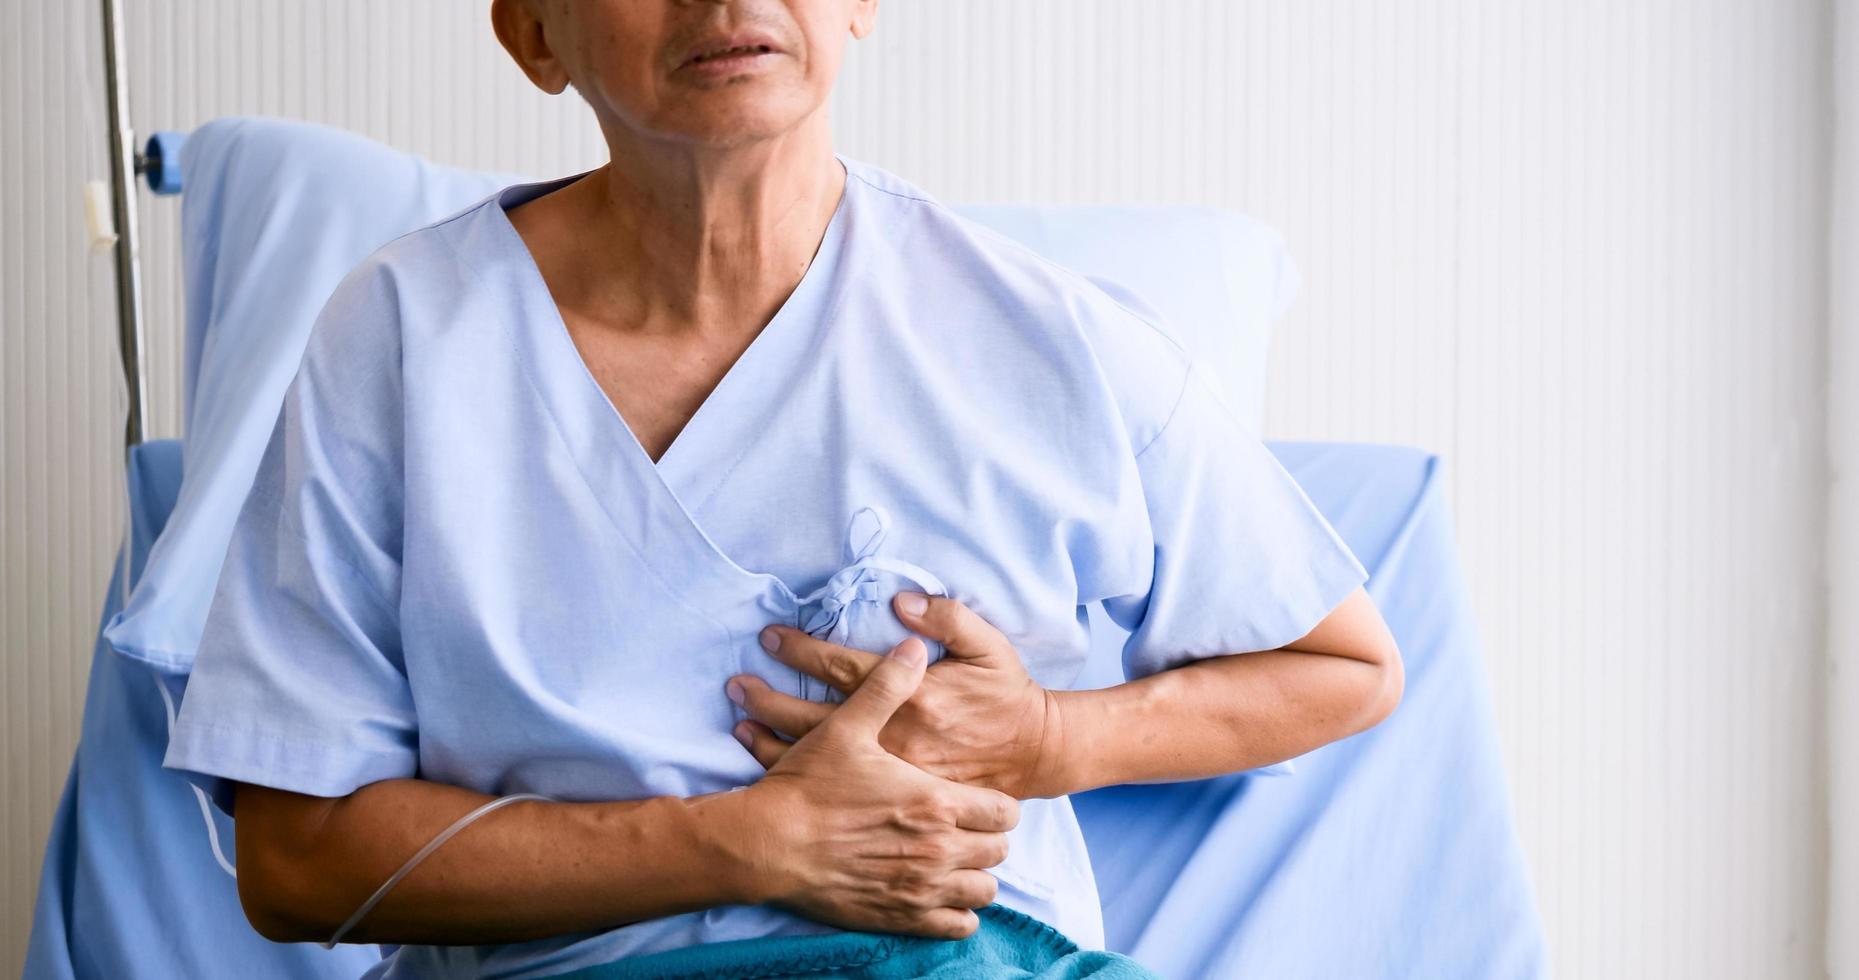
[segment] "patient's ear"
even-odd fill
[[[851,30],[853,37],[861,40],[867,36],[874,30],[879,0],[855,0]]]
[[[560,94],[570,82],[566,68],[549,44],[540,13],[534,0],[493,0],[491,8],[492,23],[498,39],[531,81],[549,94]]]

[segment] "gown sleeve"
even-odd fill
[[[163,765],[186,772],[230,812],[231,780],[324,797],[343,796],[368,783],[417,773],[416,720],[400,644],[399,606],[403,484],[402,405],[399,317],[391,279],[383,269],[366,264],[346,278],[318,318],[235,527]]]
[[[1176,402],[1161,430],[1137,452],[1136,462],[1153,540],[1153,567],[1147,592],[1105,598],[1105,613],[1131,633],[1122,649],[1125,672],[1131,680],[1207,657],[1279,648],[1304,636],[1368,577],[1365,569],[1259,437],[1227,406],[1203,362],[1190,359]]]

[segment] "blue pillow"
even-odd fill
[[[1063,206],[991,205],[955,207],[959,213],[1022,243],[1047,258],[1093,279],[1100,287],[1177,338],[1214,368],[1232,408],[1256,432],[1261,431],[1272,328],[1293,302],[1301,281],[1280,234],[1260,221],[1238,213],[1208,208],[1149,206]]]
[[[345,273],[388,240],[463,210],[519,178],[437,166],[341,130],[278,119],[230,118],[209,123],[190,134],[183,152],[182,228],[186,303],[184,479],[176,507],[124,609],[107,624],[104,637],[118,653],[165,671],[185,674],[191,667],[233,528],[318,311]],[[974,206],[955,210],[1085,275],[1172,333],[1219,368],[1236,411],[1257,428],[1262,411],[1269,331],[1294,294],[1298,278],[1277,233],[1240,214],[1193,208]]]

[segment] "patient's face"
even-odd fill
[[[824,106],[838,72],[848,37],[870,33],[878,0],[499,0],[498,7],[520,6],[515,16],[530,32],[531,46],[510,38],[511,10],[497,11],[499,35],[536,82],[552,92],[572,83],[598,115],[603,128],[623,127],[635,134],[724,146],[774,137],[790,130]]]

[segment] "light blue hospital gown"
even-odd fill
[[[827,694],[759,649],[758,629],[784,622],[876,653],[905,636],[887,601],[900,588],[947,590],[1007,634],[1041,685],[1070,687],[1088,653],[1087,605],[1098,601],[1132,632],[1124,657],[1132,678],[1212,655],[1276,648],[1303,636],[1367,577],[1362,567],[1259,440],[1223,403],[1207,370],[1157,326],[1082,278],[960,218],[893,174],[845,157],[846,189],[802,282],[655,465],[587,370],[505,209],[565,183],[514,186],[455,217],[390,243],[346,278],[319,318],[233,538],[165,764],[197,775],[224,806],[228,779],[336,798],[374,781],[415,776],[493,794],[532,792],[583,802],[711,793],[755,781],[762,769],[729,734],[740,714],[722,693],[726,677],[745,670],[816,701]],[[535,976],[683,945],[826,929],[769,908],[724,907],[587,935],[496,947],[402,947],[378,974]],[[1103,944],[1099,902],[1083,840],[1067,799],[1028,801],[999,874],[1001,903],[1050,923],[1088,949]]]

